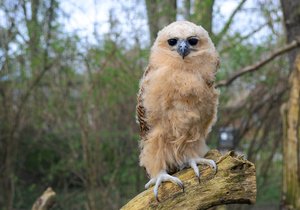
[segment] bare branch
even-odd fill
[[[217,83],[215,87],[217,88],[220,87],[224,86],[228,86],[234,81],[245,74],[253,72],[257,70],[280,55],[281,55],[294,49],[300,46],[300,40],[294,40],[294,41],[284,46],[271,54],[264,59],[256,63],[245,67],[235,73],[226,80],[222,80]]]
[[[187,169],[179,172],[174,175],[182,180],[185,185],[185,192],[183,192],[178,187],[171,183],[165,183],[159,190],[160,203],[156,201],[153,194],[153,187],[141,193],[134,198],[121,208],[122,210],[133,209],[137,210],[142,209],[180,209],[203,210],[217,205],[238,203],[253,204],[256,199],[256,183],[255,168],[254,164],[246,160],[232,152],[230,152],[223,156],[216,150],[213,150],[208,153],[206,157],[215,160],[218,167],[218,171],[214,177],[211,173],[211,169],[207,168],[201,170],[201,180],[199,184],[192,169]]]
[[[242,0],[235,9],[230,16],[228,20],[225,24],[223,28],[216,37],[215,42],[217,46],[219,42],[223,37],[225,33],[226,34],[229,28],[232,23],[234,18],[237,13],[241,8],[247,0]]]
[[[269,24],[268,21],[267,23],[260,25],[260,26],[249,33],[242,37],[239,37],[237,41],[236,41],[232,44],[229,46],[227,46],[222,49],[220,49],[222,50],[218,53],[221,54],[227,51],[235,46],[239,43],[247,39],[253,35],[261,30]]]
[[[11,131],[11,138],[14,135],[20,123],[20,118],[24,107],[31,95],[33,90],[36,88],[46,73],[46,72],[50,70],[54,62],[50,64],[49,62],[48,64],[48,57],[49,45],[51,37],[51,32],[52,28],[51,23],[53,20],[54,16],[54,0],[51,0],[50,7],[48,11],[49,15],[48,26],[48,30],[46,36],[46,47],[43,54],[43,68],[41,72],[40,72],[29,86],[21,99],[20,104],[19,103],[17,114],[16,112],[13,128]]]

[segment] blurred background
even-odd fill
[[[294,174],[286,168],[299,170],[300,155],[292,149],[300,150],[299,138],[289,135],[288,128],[300,131],[299,96],[300,78],[293,67],[299,50],[295,45],[285,50],[285,46],[300,36],[300,4],[298,0],[238,0],[144,0],[114,0],[110,1],[92,0],[0,0],[0,206],[0,210],[30,209],[36,199],[50,185],[57,194],[57,202],[52,209],[118,209],[134,196],[143,190],[147,179],[146,173],[138,164],[138,147],[139,133],[135,118],[135,109],[139,80],[147,64],[150,47],[159,29],[176,20],[188,20],[201,25],[208,31],[220,54],[221,63],[216,82],[221,92],[218,119],[208,139],[210,148],[218,148],[222,150],[234,149],[245,154],[246,158],[255,163],[257,171],[257,204],[253,206],[235,206],[229,209],[263,209],[296,208],[294,193],[300,193],[299,182],[285,178],[286,174]],[[231,83],[225,83],[233,74],[268,57],[278,50],[282,50],[279,56],[274,56],[264,65],[238,77]],[[298,143],[288,147],[291,137]],[[288,119],[293,116],[297,121]]]

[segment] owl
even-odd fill
[[[215,89],[214,84],[215,77],[219,64],[219,59],[218,54],[206,30],[199,26],[187,21],[176,21],[165,27],[160,31],[152,47],[149,59],[149,63],[140,81],[140,87],[137,99],[137,122],[139,123],[141,139],[140,144],[140,166],[144,167],[150,177],[150,181],[144,186],[148,188],[154,184],[154,196],[159,202],[158,195],[158,189],[162,182],[169,181],[175,183],[184,190],[184,186],[181,180],[171,174],[186,167],[191,167],[199,179],[199,169],[197,164],[204,164],[209,165],[216,173],[217,167],[213,160],[203,158],[209,149],[206,144],[206,139],[216,119],[219,91]]]

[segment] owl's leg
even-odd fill
[[[194,171],[196,176],[197,176],[199,183],[200,181],[200,174],[199,169],[197,165],[198,164],[203,164],[207,165],[211,167],[215,175],[217,171],[217,166],[215,162],[214,161],[210,159],[207,159],[199,157],[198,158],[194,158],[189,160],[189,164]]]
[[[155,197],[158,202],[159,202],[158,195],[158,191],[159,187],[163,181],[164,182],[169,181],[175,183],[173,184],[177,184],[183,191],[184,193],[184,186],[180,179],[176,177],[172,176],[168,174],[167,174],[165,170],[162,170],[157,176],[151,179],[150,180],[145,186],[145,187],[147,190],[150,186],[155,185],[153,190],[154,192]]]

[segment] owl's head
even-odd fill
[[[218,55],[212,42],[209,36],[207,31],[202,27],[188,21],[176,21],[165,27],[159,32],[157,37],[152,47],[151,52],[151,58],[156,60],[160,60],[160,63],[167,62],[175,62],[178,64],[184,64],[196,62],[198,63],[201,58],[205,59],[205,55],[210,54],[213,60],[218,59]],[[160,59],[163,58],[163,60]]]

